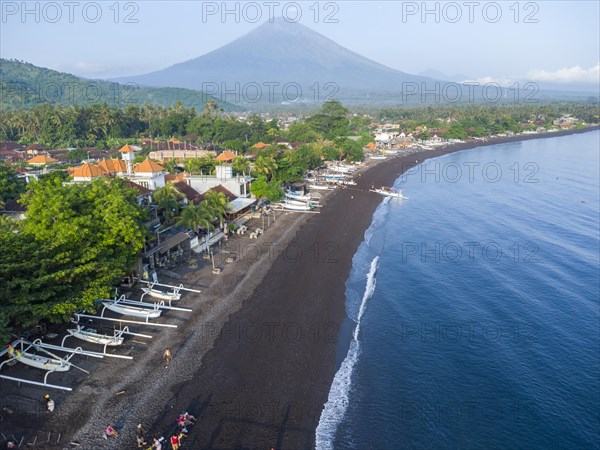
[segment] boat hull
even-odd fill
[[[119,304],[112,301],[103,301],[102,304],[108,309],[116,313],[127,316],[146,319],[154,319],[160,317],[161,313],[161,310],[155,309],[148,309]]]
[[[176,301],[180,299],[181,298],[181,294],[177,293],[170,293],[148,288],[142,288],[143,292],[151,296],[152,297],[164,300],[172,301]]]
[[[68,329],[67,332],[72,336],[85,341],[97,344],[111,346],[119,346],[123,343],[124,339],[123,337],[110,336],[106,335],[102,335],[82,330]]]
[[[15,359],[20,362],[29,366],[44,370],[50,370],[60,372],[67,372],[70,368],[70,364],[66,364],[59,360],[51,358],[23,353]]]

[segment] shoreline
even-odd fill
[[[112,362],[92,375],[73,385],[73,393],[57,397],[57,415],[36,417],[29,425],[59,430],[67,437],[81,443],[80,448],[135,448],[134,426],[141,421],[152,436],[165,435],[175,430],[175,418],[184,408],[200,419],[183,443],[183,448],[313,448],[316,428],[338,365],[336,359],[342,326],[345,320],[345,288],[352,266],[352,260],[383,197],[368,191],[373,183],[390,186],[405,171],[425,160],[467,149],[517,141],[582,133],[600,129],[595,126],[577,130],[474,141],[414,152],[367,164],[355,178],[357,185],[327,193],[320,215],[283,213],[258,241],[240,241],[239,258],[209,284],[200,286],[195,272],[179,281],[190,287],[201,287],[203,294],[184,296],[182,306],[194,308],[191,317],[174,317],[179,329],[157,333],[149,344],[128,346],[127,352],[137,359],[132,363]],[[116,424],[121,436],[112,442],[101,439],[104,422]],[[164,369],[160,352],[167,345],[175,351],[173,365]],[[1,428],[21,419],[15,415],[6,416]],[[67,444],[62,440],[60,446],[45,445],[35,448],[64,448]],[[45,389],[32,388],[35,397]],[[254,244],[252,252],[243,253]]]

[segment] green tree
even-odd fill
[[[11,167],[5,163],[0,161],[0,202],[5,202],[9,200],[17,198],[25,189],[25,182],[18,178],[17,172]]]
[[[179,202],[184,196],[174,185],[173,183],[168,183],[163,187],[158,188],[151,194],[154,201],[163,211],[166,223],[169,223],[178,213],[180,204]]]
[[[206,202],[204,201],[197,205],[193,204],[189,204],[183,207],[177,225],[181,225],[191,230],[197,231],[199,227],[209,230],[213,228],[211,221],[212,221],[214,216],[208,207]]]
[[[273,177],[278,166],[274,158],[270,156],[258,156],[254,164],[253,170],[256,174],[265,176],[268,181]]]
[[[247,170],[248,170],[249,165],[248,163],[248,159],[243,156],[237,156],[231,163],[233,171],[238,174],[242,174],[245,175]]]
[[[127,188],[123,180],[104,178],[95,180],[87,184],[63,184],[58,176],[32,183],[28,192],[21,197],[29,212],[22,222],[11,226],[4,222],[0,223],[0,287],[1,333],[13,328],[30,326],[42,319],[57,321],[63,320],[76,310],[92,308],[94,300],[112,295],[112,287],[134,263],[145,239],[145,231],[142,224],[143,214],[137,204],[135,191]]]

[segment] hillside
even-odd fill
[[[30,108],[36,105],[44,103],[67,106],[77,105],[82,106],[88,106],[92,104],[106,104],[112,107],[122,107],[133,104],[142,104],[147,103],[155,106],[172,107],[178,102],[189,108],[194,107],[198,111],[202,110],[207,100],[214,97],[207,95],[200,91],[180,88],[160,88],[140,87],[133,83],[121,84],[111,81],[82,79],[73,75],[35,66],[29,63],[12,60],[0,59],[0,106],[4,109]],[[221,108],[225,111],[240,111],[240,107],[215,99]]]

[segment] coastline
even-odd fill
[[[356,187],[335,190],[327,196],[319,215],[284,213],[249,252],[229,266],[209,286],[198,286],[193,274],[183,282],[188,286],[202,288],[203,294],[185,296],[183,306],[195,308],[191,317],[176,317],[177,330],[157,333],[150,344],[129,350],[137,359],[132,363],[111,363],[105,374],[97,373],[74,385],[74,392],[58,398],[58,415],[39,417],[46,428],[60,429],[65,435],[81,443],[80,448],[135,448],[133,426],[141,421],[153,437],[175,431],[175,418],[184,408],[199,418],[182,448],[313,448],[316,428],[335,373],[339,333],[345,318],[345,285],[350,273],[352,259],[383,197],[368,191],[372,184],[389,186],[405,171],[424,160],[463,150],[509,142],[559,136],[598,130],[597,126],[577,130],[474,141],[411,153],[370,164],[356,176]],[[104,441],[100,435],[105,421],[116,424],[121,434],[118,440]],[[167,346],[174,350],[174,364],[166,370],[162,365],[160,351]],[[46,445],[35,448],[64,448],[66,443],[59,446]],[[19,418],[11,417],[3,425]]]
[[[351,269],[352,259],[371,223],[372,217],[382,198],[367,191],[373,183],[390,185],[405,171],[414,166],[415,162],[478,147],[545,137],[555,137],[597,130],[598,126],[544,134],[505,137],[455,144],[432,150],[421,151],[386,160],[387,164],[372,164],[362,170],[355,188],[338,190],[327,199],[323,212],[302,225],[289,247],[291,254],[276,259],[260,285],[229,320],[212,350],[204,358],[202,366],[194,376],[202,385],[201,390],[194,386],[182,386],[176,393],[177,405],[194,411],[200,418],[202,431],[191,434],[188,442],[198,448],[314,448],[315,431],[337,367],[335,357],[341,328],[345,318],[345,285]],[[157,430],[169,424],[158,420],[155,424]]]

